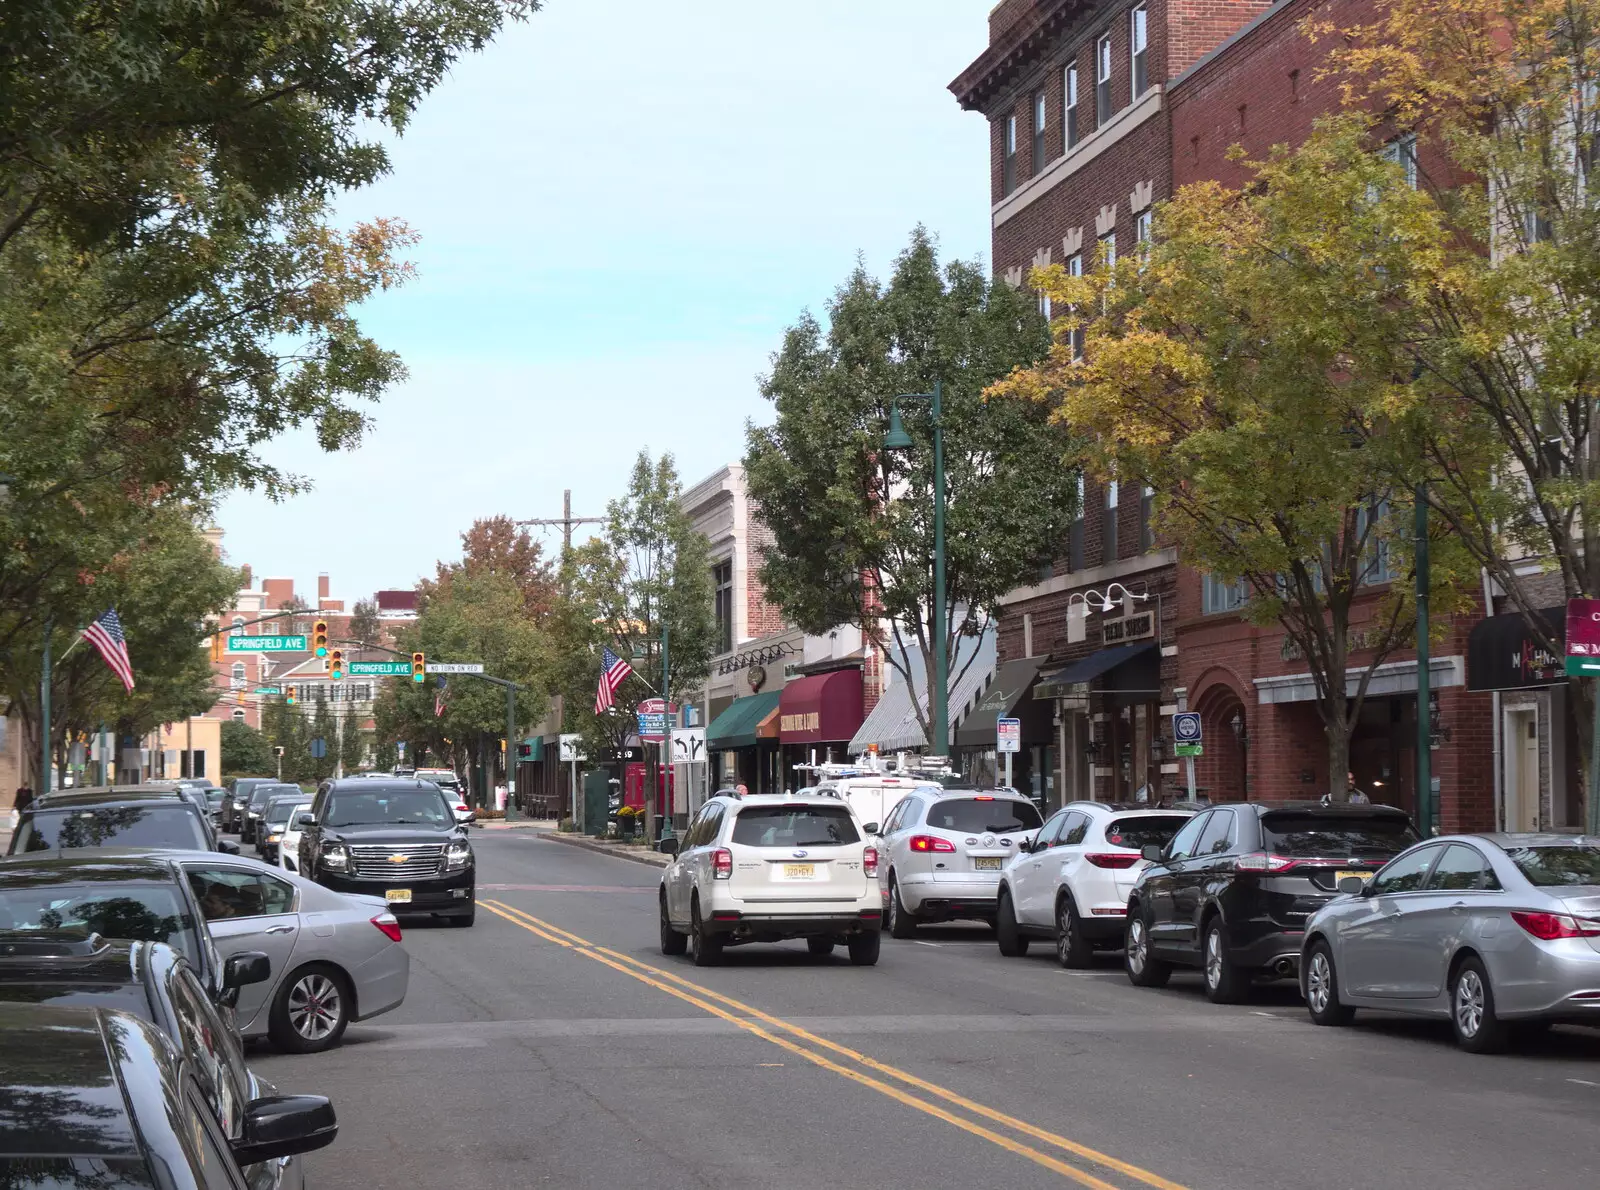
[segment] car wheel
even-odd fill
[[[1203,969],[1206,991],[1209,999],[1214,1003],[1224,1004],[1237,1003],[1247,998],[1250,986],[1248,973],[1228,957],[1225,932],[1221,918],[1212,918],[1205,931],[1203,949]]]
[[[313,1053],[328,1050],[339,1043],[350,1019],[353,1002],[346,977],[336,969],[325,964],[310,964],[294,971],[282,981],[274,997],[269,1017],[269,1035],[274,1044],[284,1051],[295,1053]]]
[[[1330,947],[1325,941],[1317,940],[1307,955],[1302,990],[1312,1021],[1321,1026],[1347,1026],[1354,1018],[1355,1010],[1339,1001],[1337,976]]]
[[[1008,957],[1017,957],[1025,955],[1030,941],[1020,934],[1011,897],[1007,891],[1001,890],[997,907],[996,930],[997,943],[1001,954]]]
[[[711,932],[702,918],[698,900],[696,898],[691,907],[691,929],[688,944],[691,959],[695,966],[706,967],[719,964],[722,958],[723,944],[721,937]]]
[[[670,924],[665,893],[659,896],[660,938],[660,949],[664,956],[681,956],[686,952],[689,939]]]
[[[1451,1020],[1458,1045],[1469,1052],[1483,1054],[1502,1052],[1506,1048],[1509,1038],[1509,1030],[1496,1014],[1492,989],[1487,973],[1481,961],[1470,955],[1459,964],[1451,983]]]
[[[847,944],[850,961],[854,966],[874,966],[878,962],[881,944],[881,933],[875,929],[850,936]]]
[[[888,928],[891,936],[897,939],[908,939],[913,937],[916,931],[917,922],[914,917],[904,906],[900,896],[898,882],[891,877],[890,883],[889,912]]]
[[[831,938],[819,937],[811,937],[806,940],[809,953],[814,956],[823,957],[831,955],[835,947],[835,943]]]
[[[1157,988],[1165,986],[1169,980],[1172,971],[1171,964],[1154,957],[1151,947],[1149,921],[1142,910],[1131,909],[1126,933],[1125,966],[1130,982],[1139,987]]]
[[[1083,933],[1082,925],[1071,896],[1066,894],[1059,896],[1056,917],[1056,935],[1055,942],[1058,961],[1063,968],[1082,968],[1092,963],[1093,947]]]

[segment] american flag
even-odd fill
[[[82,635],[95,647],[107,664],[123,683],[126,689],[131,692],[135,684],[131,661],[120,621],[115,610],[111,608],[84,630]]]
[[[603,650],[602,671],[599,681],[595,707],[595,713],[600,714],[609,709],[615,704],[615,693],[625,679],[633,672],[630,664],[612,652],[608,647]]]
[[[438,681],[435,698],[434,707],[434,713],[436,718],[441,718],[446,710],[445,695],[445,679],[441,677]]]

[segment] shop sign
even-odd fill
[[[1600,675],[1600,600],[1576,598],[1568,600],[1566,624],[1566,672],[1568,676],[1583,676]]]
[[[791,734],[820,731],[821,725],[821,714],[817,711],[780,715],[780,732],[784,734]]]

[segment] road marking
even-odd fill
[[[954,1115],[944,1109],[803,1048],[755,1024],[768,1025],[982,1117],[1161,1190],[1186,1190],[1181,1184],[964,1097],[948,1089],[815,1034],[743,1002],[622,953],[598,945],[512,906],[489,900],[479,902],[508,921],[706,1010],[821,1066],[1027,1158],[1082,1184],[1102,1190],[1114,1190],[1109,1184],[1038,1149],[1034,1149]]]
[[[1600,1083],[1598,1083],[1587,1080],[1575,1078],[1570,1078],[1566,1081],[1573,1083],[1590,1087],[1600,1087]]]
[[[927,941],[913,939],[912,941],[916,944],[928,947],[941,948],[942,944],[934,943]]]

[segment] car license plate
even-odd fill
[[[1347,877],[1356,877],[1362,880],[1364,883],[1370,881],[1374,873],[1369,871],[1347,870],[1340,870],[1335,872],[1335,888],[1337,888],[1340,881]]]
[[[783,865],[784,878],[791,880],[806,880],[813,879],[815,874],[815,865],[808,863],[792,863]]]
[[[973,862],[975,870],[999,870],[1002,866],[1002,861],[1001,857],[974,857]]]
[[[412,900],[412,890],[406,889],[388,889],[385,894],[385,900],[389,903],[410,903]]]

